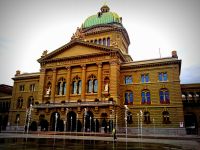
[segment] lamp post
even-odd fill
[[[66,108],[66,113],[65,124],[66,122],[65,127],[65,131],[69,130],[67,128],[67,120],[68,108]]]
[[[127,141],[127,114],[129,109],[127,105],[124,105],[125,109],[125,121],[126,133],[126,143]]]
[[[142,125],[143,113],[141,109],[140,111],[140,124],[141,134],[141,138],[142,136]]]
[[[71,133],[72,131],[72,119],[73,119],[71,115],[70,121],[71,119],[70,131]]]

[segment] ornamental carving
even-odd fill
[[[85,37],[83,31],[82,33],[82,28],[77,27],[77,28],[76,32],[72,35],[71,40],[79,39],[83,40],[84,38]]]

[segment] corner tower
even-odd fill
[[[81,30],[84,35],[84,40],[88,42],[91,42],[96,44],[100,44],[105,46],[109,46],[120,49],[120,51],[124,54],[126,58],[131,61],[132,59],[128,54],[128,47],[130,43],[129,37],[127,32],[122,23],[122,17],[118,17],[120,16],[116,13],[115,12],[111,12],[109,7],[107,5],[103,5],[98,13],[88,17],[84,22],[81,27]]]

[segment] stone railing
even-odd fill
[[[52,108],[61,107],[59,108],[68,107],[77,107],[92,106],[106,106],[115,105],[115,102],[113,101],[100,101],[96,102],[73,102],[57,103],[52,103],[46,104],[44,103],[33,105],[33,108]]]

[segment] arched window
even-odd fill
[[[127,122],[128,124],[132,124],[133,122],[132,117],[132,113],[129,111],[127,114]]]
[[[100,44],[101,46],[102,42],[102,38],[101,40],[100,38],[98,44]]]
[[[166,89],[162,89],[159,91],[160,99],[160,103],[163,104],[169,104],[170,103],[169,94],[168,90]]]
[[[126,91],[125,94],[125,105],[128,105],[133,104],[133,92],[131,91]]]
[[[29,106],[32,105],[34,104],[34,97],[32,96],[31,95],[28,99],[27,108],[31,107]]]
[[[144,114],[144,123],[149,124],[150,122],[150,113],[147,111],[145,111]]]
[[[98,42],[96,38],[94,41],[95,44],[98,44]]]
[[[165,124],[169,124],[170,122],[169,116],[169,112],[167,111],[165,111],[162,113],[163,117],[163,123]]]
[[[19,124],[20,118],[20,114],[16,114],[15,123]]]
[[[72,85],[72,94],[81,94],[81,88],[82,90],[81,86],[82,88],[82,83],[80,77],[76,76],[73,78]]]
[[[97,77],[92,74],[89,78],[88,81],[88,93],[97,93],[98,89],[98,82],[96,78]]]
[[[23,104],[23,98],[21,97],[20,96],[17,100],[16,108],[22,108]]]
[[[142,104],[151,104],[150,93],[150,91],[148,90],[143,90],[141,96],[142,94]]]
[[[66,93],[66,82],[64,78],[63,77],[59,79],[57,87],[57,95],[65,95]]]
[[[107,39],[103,38],[103,45],[106,46],[106,40]]]
[[[110,46],[110,38],[108,36],[107,41],[107,46]]]

